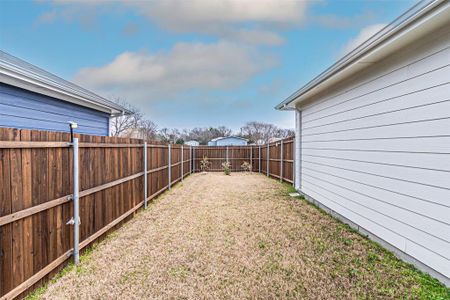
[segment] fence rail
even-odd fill
[[[201,171],[200,165],[200,161],[206,156],[211,163],[209,170],[214,172],[222,170],[221,164],[226,161],[230,162],[232,171],[243,171],[241,165],[245,162],[249,162],[252,166],[252,171],[266,174],[268,176],[276,178],[293,184],[294,168],[294,139],[291,137],[286,139],[281,140],[264,145],[234,146],[201,146],[193,147],[193,171],[197,172]]]
[[[74,151],[68,133],[0,128],[0,300],[24,296],[59,271],[74,254],[74,225],[67,224],[74,215],[73,197],[74,191]],[[200,170],[199,161],[205,154],[212,160],[211,170],[221,171],[221,163],[227,159],[231,162],[233,171],[239,171],[242,163],[248,160],[253,166],[253,170],[289,182],[293,182],[293,141],[289,139],[261,146],[193,147],[182,145],[168,145],[153,141],[145,144],[143,140],[83,135],[76,135],[79,140],[78,160],[79,164],[79,214],[81,221],[79,228],[79,247],[80,251],[101,238],[128,220],[149,201],[192,173]]]
[[[74,247],[72,226],[65,224],[73,217],[73,150],[68,133],[0,128],[0,299],[9,299],[22,296],[30,289],[41,283],[60,270],[72,255]],[[169,146],[153,142],[144,149],[144,141],[133,139],[79,135],[74,136],[79,139],[79,168],[80,244],[78,248],[82,249],[101,238],[111,230],[130,218],[144,203],[160,194],[169,187],[169,169],[173,184],[189,174],[191,160],[189,147],[177,145]],[[147,199],[144,195],[144,174],[147,174]],[[147,169],[144,169],[144,151],[147,151]],[[181,150],[185,159],[181,162]]]

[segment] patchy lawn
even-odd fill
[[[140,299],[144,298],[177,299],[246,299],[250,298],[317,299],[402,298],[450,299],[450,291],[437,281],[397,259],[391,254],[303,200],[290,198],[288,194],[289,187],[262,175],[235,173],[228,177],[217,172],[204,175],[195,173],[151,204],[147,211],[142,212],[83,257],[80,266],[66,269],[63,275],[33,297],[45,299]]]

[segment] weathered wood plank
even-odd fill
[[[12,269],[13,265],[12,236],[12,225],[10,224],[5,226],[0,226],[0,276],[3,280],[0,280],[0,294],[4,294],[10,291],[13,287]],[[10,149],[2,149],[0,153],[0,176],[0,194],[2,201],[0,201],[0,216],[6,215],[11,213],[11,172]],[[11,130],[4,128],[0,128],[0,140],[11,140]]]
[[[47,171],[48,175],[47,188],[47,199],[52,199],[56,198],[57,178],[57,168],[55,156],[55,148],[47,149]],[[51,262],[57,257],[56,254],[57,247],[56,242],[57,241],[56,234],[55,213],[56,207],[47,210],[47,218],[46,220],[48,228],[48,261]],[[56,141],[56,132],[48,132],[47,137],[48,141]]]
[[[22,181],[23,177],[22,172],[22,160],[21,149],[10,149],[10,156],[11,178],[11,212],[13,213],[23,209],[23,194],[22,190],[23,186]],[[24,251],[23,244],[23,219],[12,223],[13,267],[12,272],[13,282],[13,286],[16,286],[24,281],[24,266],[23,255]],[[20,132],[17,128],[12,131],[12,139],[16,141],[20,141]]]
[[[143,147],[144,144],[125,144],[105,143],[100,143],[96,141],[94,142],[81,142],[79,145],[80,148],[134,148]]]
[[[12,149],[33,148],[59,148],[70,147],[70,143],[64,142],[59,142],[37,141],[0,141],[0,149]],[[10,130],[12,129],[8,129],[6,130]]]
[[[0,128],[0,196],[8,201],[0,201],[0,277],[0,295],[19,296],[29,288],[34,287],[53,273],[66,261],[71,252],[73,236],[73,227],[65,224],[72,216],[72,204],[68,197],[72,192],[72,158],[69,134],[37,131],[17,131]],[[136,210],[142,206],[143,190],[143,141],[123,138],[97,137],[75,134],[80,138],[81,146],[80,155],[81,203],[82,233],[83,247],[97,240],[133,216]],[[188,174],[192,160],[190,148],[183,148],[183,161],[181,157],[181,146],[172,145],[172,164],[168,166],[168,146],[151,142],[148,146],[148,183],[149,201],[168,189],[168,169],[172,171],[172,184],[181,180],[182,175]],[[229,160],[233,162],[233,169],[238,172],[243,161],[257,162],[257,145],[256,146],[230,147]],[[193,152],[197,171],[199,161],[205,154],[218,165],[210,170],[221,171],[220,163],[225,160],[225,147],[204,147]],[[271,143],[269,157],[265,158],[265,151],[261,151],[261,164],[269,162],[271,176],[278,178],[279,166],[281,152],[276,143]],[[292,182],[293,147],[283,147],[283,181]],[[293,145],[292,141],[285,141],[284,145]],[[181,175],[182,164],[184,171]]]
[[[70,256],[73,250],[71,249],[49,264],[36,273],[31,277],[0,298],[0,300],[10,300],[15,298],[22,293],[40,281],[40,280],[54,269],[66,261]]]
[[[32,201],[32,182],[31,159],[31,149],[22,149],[22,194],[23,208],[26,209],[31,208],[33,204]],[[32,225],[33,225],[31,217],[23,219],[23,232],[24,262],[24,278],[27,279],[33,275],[33,250]],[[21,141],[31,141],[31,130],[21,130]],[[0,224],[1,227],[1,221]]]

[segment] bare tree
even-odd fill
[[[129,114],[125,114],[111,118],[110,127],[111,135],[117,137],[126,135],[128,131],[139,127],[139,124],[143,117],[143,115],[141,111],[124,100],[120,98],[113,99],[113,101],[119,104],[127,109],[133,113]]]
[[[215,127],[199,128],[195,128],[189,131],[183,131],[183,138],[186,140],[194,140],[198,141],[201,145],[206,145],[208,141],[215,138],[225,136],[229,136],[232,134],[232,130],[224,126],[220,126],[216,128]]]
[[[246,138],[252,143],[267,143],[272,138],[284,138],[293,135],[293,130],[285,129],[281,129],[273,124],[261,122],[253,121],[251,122],[247,122],[240,130],[240,135],[245,138]]]
[[[231,136],[232,134],[232,130],[228,128],[225,126],[220,126],[217,128],[217,132],[221,135],[220,136],[226,137],[227,136]]]
[[[157,125],[153,122],[149,120],[142,120],[139,125],[139,127],[138,129],[142,139],[147,140],[152,140],[156,139],[157,133]]]
[[[284,138],[290,137],[295,135],[295,131],[292,129],[278,129],[276,133],[277,137]]]
[[[181,135],[178,129],[172,128],[173,129],[166,128],[162,128],[158,133],[159,139],[165,142],[174,144],[178,142],[177,141],[181,139]]]

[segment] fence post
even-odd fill
[[[269,146],[270,148],[270,143],[268,143],[267,146],[267,153],[266,162],[267,160],[266,166],[267,172],[267,176],[269,176],[269,169],[270,159],[269,155],[270,153]]]
[[[229,152],[228,147],[227,145],[226,148],[226,162],[230,161],[229,160],[229,155],[228,150]]]
[[[281,140],[280,158],[280,182],[284,181],[283,180],[283,140]]]
[[[190,146],[190,150],[189,153],[190,157],[189,164],[189,174],[192,174],[192,146]]]
[[[252,173],[253,165],[253,160],[252,162],[253,154],[253,146],[250,146],[250,161],[251,171]]]
[[[79,235],[80,237],[79,230],[80,223],[79,208],[79,147],[78,138],[74,138],[72,146],[73,146],[73,211],[74,217],[73,215],[74,234],[73,249],[74,263],[78,265],[80,261],[79,256]]]
[[[147,209],[147,196],[148,182],[147,175],[148,177],[147,171],[148,173],[147,158],[147,142],[144,142],[144,163],[144,208]]]
[[[195,173],[195,148],[192,148],[192,163],[193,173]]]
[[[171,188],[171,166],[172,168],[171,163],[171,145],[169,142],[168,147],[168,181],[169,179],[168,186],[169,191]]]
[[[183,145],[181,145],[181,181],[183,181],[184,171],[184,155],[183,151],[184,153]]]
[[[259,173],[261,173],[261,147],[259,144],[258,153],[258,161]]]

